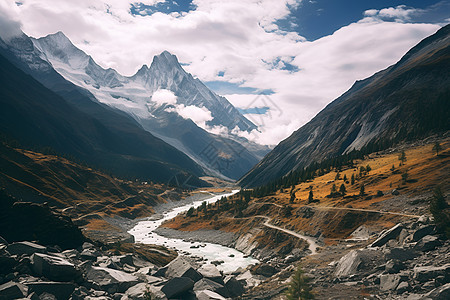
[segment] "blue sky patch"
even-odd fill
[[[332,0],[304,0],[296,7],[291,7],[291,14],[285,18],[276,22],[280,29],[287,31],[293,31],[304,37],[308,40],[312,41],[331,34],[342,27],[358,21],[362,19],[366,10],[373,9],[380,9],[404,5],[424,10],[418,14],[410,21],[415,23],[428,22],[434,23],[439,22],[445,23],[445,19],[449,17],[448,13],[450,6],[450,0],[411,0],[407,1],[401,0],[379,0],[375,1],[371,0],[344,0],[340,1]]]
[[[157,4],[150,6],[151,5],[146,5],[140,2],[132,3],[130,9],[130,13],[133,15],[149,16],[157,12],[168,14],[175,12],[181,13],[182,12],[187,12],[195,10],[196,6],[192,2],[192,0],[167,0],[163,2],[158,2]]]
[[[262,115],[266,114],[266,113],[270,108],[266,106],[264,107],[254,107],[242,109],[243,108],[237,108],[237,109],[240,113],[244,115],[247,114],[255,114]]]

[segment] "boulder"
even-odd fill
[[[450,263],[447,264],[439,267],[431,266],[414,267],[414,279],[420,282],[426,282],[435,278],[439,276],[450,277]]]
[[[186,277],[190,278],[195,282],[201,279],[202,275],[195,269],[192,263],[188,258],[180,256],[178,256],[178,257],[167,265],[167,269],[165,273],[165,277],[170,278],[182,277]]]
[[[250,271],[248,269],[247,271],[237,276],[236,279],[237,280],[245,285],[247,288],[256,286],[260,284],[261,280],[252,275]]]
[[[384,261],[383,254],[381,251],[372,249],[361,249],[357,250],[353,250],[348,253],[340,259],[337,265],[334,274],[338,278],[350,276],[356,274],[362,270],[371,270],[385,262]]]
[[[374,247],[380,247],[387,243],[389,240],[396,239],[399,235],[403,228],[403,225],[400,223],[382,233],[377,240],[376,240],[369,246]]]
[[[380,278],[380,289],[383,291],[395,290],[399,284],[400,282],[400,276],[398,275],[389,274],[387,275],[381,275]]]
[[[217,267],[211,264],[204,264],[199,270],[198,268],[198,272],[204,277],[202,278],[207,278],[216,282],[223,285],[224,283],[222,276],[222,275],[218,269],[217,268]]]
[[[135,276],[121,271],[108,268],[96,267],[91,267],[87,269],[86,275],[87,279],[92,285],[97,287],[101,290],[106,291],[109,293],[123,293],[132,286],[138,283],[138,278]]]
[[[18,242],[8,245],[7,250],[11,255],[23,255],[23,254],[27,255],[31,255],[35,253],[46,253],[47,250],[46,247],[38,244],[26,241],[22,241],[24,242]]]
[[[425,252],[430,251],[436,248],[437,246],[441,245],[441,243],[438,238],[438,237],[430,235],[428,235],[424,237],[414,246],[415,250]]]
[[[207,290],[209,290],[219,294],[224,297],[228,297],[230,296],[228,291],[227,288],[220,284],[216,282],[206,278],[203,278],[195,283],[194,287],[194,291]]]
[[[278,272],[277,271],[273,266],[272,266],[268,264],[263,264],[265,263],[261,264],[256,267],[254,272],[258,275],[261,275],[265,277],[270,277]]]
[[[16,260],[8,255],[4,254],[0,254],[0,274],[8,274],[12,272],[13,268],[16,264]]]
[[[201,291],[196,291],[195,294],[197,299],[200,300],[225,300],[226,298],[212,291],[208,290],[203,290]]]
[[[417,252],[413,250],[400,247],[396,247],[394,248],[388,248],[384,251],[386,260],[392,260],[405,261],[410,260],[418,256]]]
[[[26,297],[27,293],[27,287],[20,283],[18,283],[10,281],[1,285],[0,286],[0,299],[16,299]]]
[[[114,263],[120,266],[122,266],[126,264],[130,266],[134,266],[133,257],[133,255],[131,254],[125,254],[127,255],[116,256],[112,256],[111,259]]]
[[[230,276],[225,277],[224,282],[225,286],[228,290],[230,295],[230,297],[235,298],[241,296],[245,291],[244,287],[241,282],[239,282],[234,276],[228,275]]]
[[[178,297],[182,298],[181,295],[187,292],[193,288],[194,286],[194,282],[191,278],[185,277],[177,277],[168,281],[161,289],[161,291],[165,294],[167,298],[171,298]]]
[[[150,292],[148,285],[145,283],[139,283],[129,288],[125,293],[124,297],[121,298],[124,299],[130,299],[134,300],[143,299],[147,299],[146,296],[147,293]]]
[[[69,299],[70,296],[74,290],[76,286],[72,283],[62,282],[28,282],[26,284],[30,290],[40,296],[44,293],[48,293],[55,296],[59,300]]]
[[[412,236],[412,240],[415,242],[419,241],[421,239],[426,236],[434,233],[435,231],[435,226],[431,225],[430,225],[419,228],[415,231]]]
[[[404,281],[402,282],[400,282],[396,289],[397,294],[401,294],[410,290],[410,286],[409,286],[408,282]]]
[[[403,262],[395,260],[391,260],[386,263],[385,269],[387,273],[393,274],[397,273],[404,268]]]
[[[93,249],[84,249],[81,253],[80,255],[81,259],[86,260],[92,261],[96,261],[100,254],[95,248],[91,248]]]
[[[40,253],[36,253],[31,256],[32,268],[37,275],[42,276],[55,281],[70,281],[74,279],[78,274],[77,270],[76,270],[74,265],[68,261],[58,256],[48,255]]]
[[[428,297],[435,300],[445,300],[450,299],[450,283],[448,283],[435,289],[428,293],[427,296]]]

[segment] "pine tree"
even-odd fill
[[[364,196],[365,194],[365,187],[363,183],[360,188],[360,193],[359,194],[360,196]]]
[[[450,238],[450,214],[448,210],[448,205],[440,187],[436,187],[433,194],[433,197],[430,203],[430,212],[432,213],[438,232],[445,234],[446,238]]]
[[[312,203],[314,199],[312,188],[309,192],[308,201],[308,203]]]
[[[344,196],[346,193],[346,189],[344,184],[341,184],[340,189],[339,187],[339,192]]]
[[[295,272],[289,285],[286,295],[288,300],[295,300],[314,299],[314,296],[311,291],[312,289],[309,284],[310,278],[304,275],[304,271],[299,266]]]
[[[439,155],[439,151],[443,150],[442,149],[442,148],[439,142],[435,142],[435,143],[432,149],[436,154],[437,157]]]
[[[368,173],[372,170],[369,164],[366,166],[366,172]]]
[[[355,181],[355,177],[354,174],[352,174],[351,179],[351,185],[354,185]]]
[[[347,182],[347,177],[344,173],[343,181],[346,182]]]
[[[406,155],[404,151],[402,151],[399,155],[398,159],[400,160],[400,165],[403,165],[406,160]]]

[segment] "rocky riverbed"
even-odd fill
[[[215,265],[221,262],[206,263],[200,258],[185,257],[181,255],[163,267],[159,267],[145,258],[138,252],[119,255],[112,250],[105,250],[87,242],[77,249],[70,249],[63,251],[57,247],[47,247],[28,241],[9,243],[0,237],[0,299],[16,299],[20,298],[37,299],[153,299],[218,299],[235,298],[241,296],[247,287],[255,286],[264,279],[264,275],[253,275],[248,269],[241,269],[231,274],[224,275]],[[175,254],[159,249],[152,250],[162,256],[167,256]]]

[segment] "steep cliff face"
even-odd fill
[[[425,39],[413,48],[396,64],[364,80],[356,82],[352,88],[331,103],[309,122],[283,141],[247,174],[240,179],[241,185],[249,187],[261,185],[271,180],[285,175],[292,170],[307,166],[312,162],[326,159],[346,153],[354,149],[358,150],[370,143],[392,143],[419,138],[435,133],[443,132],[450,129],[449,119],[450,101],[450,79],[448,70],[450,69],[450,26],[446,26],[433,35]]]

